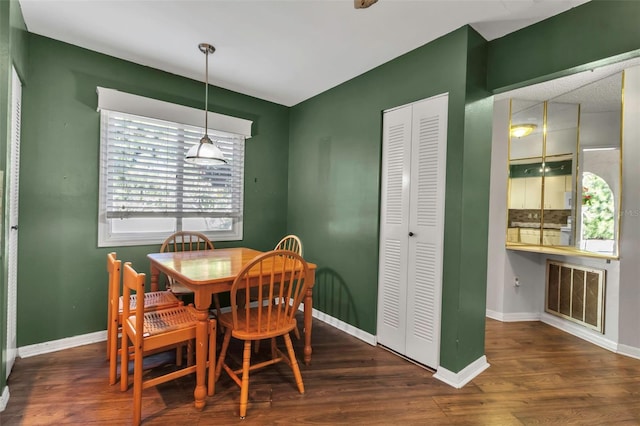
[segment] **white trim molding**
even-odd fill
[[[136,95],[108,88],[97,87],[98,99],[97,111],[106,110],[131,114],[195,126],[202,127],[203,123],[202,116],[202,110]],[[207,119],[209,128],[243,136],[247,138],[251,138],[252,121],[208,111]]]
[[[8,403],[10,395],[9,392],[9,387],[5,386],[3,390],[2,394],[0,397],[0,412],[4,411]]]
[[[541,317],[541,322],[559,329],[603,348],[617,353],[618,346],[617,343],[604,337],[597,332],[586,328],[563,319],[547,313],[543,313]]]
[[[51,341],[25,346],[18,348],[18,356],[21,358],[25,358],[80,346],[94,343],[106,340],[107,334],[106,330],[97,332]]]
[[[504,313],[487,309],[486,312],[486,317],[503,322],[509,322],[540,321],[541,317],[540,313],[536,313],[534,312],[530,313],[526,312],[512,313]]]
[[[630,346],[621,344],[618,344],[618,349],[617,353],[626,356],[637,359],[640,359],[640,348]]]
[[[485,370],[491,366],[487,361],[485,354],[473,362],[457,373],[452,372],[440,365],[433,377],[455,388],[461,388]]]
[[[323,322],[360,340],[373,346],[377,346],[377,341],[376,336],[370,334],[349,324],[318,310],[312,309],[312,315],[313,317]],[[304,309],[304,304],[300,303],[299,311]]]

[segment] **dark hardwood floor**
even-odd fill
[[[568,424],[591,425],[640,425],[640,361],[612,353],[539,322],[505,323],[487,320],[486,354],[491,367],[461,389],[455,389],[433,378],[431,372],[413,364],[379,347],[373,347],[314,319],[312,366],[301,366],[306,392],[303,396],[297,392],[291,372],[285,363],[259,371],[252,376],[248,413],[245,421],[238,418],[239,389],[224,373],[216,387],[216,395],[207,399],[207,406],[200,413],[193,408],[194,377],[190,376],[143,392],[143,425],[267,425],[274,424],[495,425]],[[109,386],[104,342],[18,360],[9,379],[10,399],[5,411],[0,414],[0,425],[126,425],[131,423],[131,392],[121,393],[118,386]],[[293,338],[299,356],[302,352],[302,342]]]

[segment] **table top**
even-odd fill
[[[236,277],[244,265],[263,252],[249,248],[240,247],[238,248],[228,248],[200,251],[153,253],[147,255],[153,265],[163,272],[178,279],[181,283],[195,285],[207,285],[221,283],[227,283]],[[308,263],[310,269],[315,269],[316,265]]]

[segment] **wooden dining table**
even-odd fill
[[[153,253],[146,255],[150,261],[151,291],[157,291],[159,287],[159,274],[163,273],[189,288],[194,292],[194,304],[198,314],[198,324],[196,334],[196,387],[194,392],[195,406],[198,410],[203,409],[206,403],[206,370],[208,347],[208,329],[209,311],[212,301],[212,295],[229,291],[234,280],[244,265],[263,252],[249,248],[239,247],[200,251]],[[308,262],[311,271],[310,284],[304,299],[304,361],[307,365],[311,362],[312,294],[312,288],[314,284],[316,265]],[[265,269],[262,273],[267,277],[272,271]]]

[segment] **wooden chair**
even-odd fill
[[[299,392],[304,394],[304,386],[289,334],[296,326],[295,315],[309,285],[310,272],[307,264],[301,256],[291,251],[275,250],[257,256],[243,268],[234,281],[231,288],[231,311],[219,315],[219,324],[225,328],[225,334],[215,373],[217,381],[223,368],[241,389],[240,402],[240,417],[245,418],[247,409],[249,385],[249,372],[283,361],[291,367]],[[244,341],[242,369],[232,370],[225,362],[231,337]],[[263,339],[271,339],[271,360],[252,365],[250,364],[251,350],[251,342]],[[277,348],[275,338],[279,336],[283,337],[288,353],[288,357]],[[241,302],[250,300],[250,291],[256,287],[259,303]]]
[[[161,244],[160,252],[176,252],[191,251],[214,250],[214,246],[207,236],[199,232],[191,231],[180,231],[172,234]],[[194,293],[190,289],[167,276],[167,289],[179,297]],[[218,295],[214,294],[213,299],[216,310],[219,316],[221,308]]]
[[[303,249],[301,241],[299,237],[293,234],[289,234],[281,239],[276,246],[274,250],[288,250],[297,253],[298,255],[303,256]],[[300,333],[297,324],[295,329],[294,327],[294,333],[297,339],[300,339]]]
[[[275,250],[286,250],[291,251],[303,256],[303,250],[301,241],[299,237],[295,235],[291,234],[282,238],[278,243],[275,248]]]
[[[121,356],[121,391],[127,391],[129,384],[128,363],[131,358],[134,362],[133,395],[133,425],[139,425],[141,420],[142,390],[196,372],[196,365],[190,363],[185,367],[160,375],[147,375],[143,380],[143,357],[147,354],[183,346],[196,338],[197,318],[197,311],[191,306],[179,306],[172,308],[161,310],[145,312],[143,306],[139,305],[132,307],[125,305],[123,313],[122,336],[121,347],[126,348],[133,345],[134,351],[128,356]],[[139,297],[144,294],[145,282],[145,274],[136,272],[128,261],[124,266],[123,277],[123,291],[125,299],[134,293]],[[207,394],[211,397],[214,393],[214,379],[216,319],[209,319],[208,368],[209,368]]]
[[[112,252],[107,255],[107,269],[109,277],[108,298],[107,350],[107,358],[109,361],[109,384],[112,385],[117,382],[117,358],[121,351],[118,347],[118,336],[121,331],[123,307],[123,299],[120,288],[121,278],[121,261],[116,259],[116,253]],[[175,307],[183,304],[177,297],[170,292],[166,291],[157,291],[144,293],[144,300],[143,307],[145,311],[151,311]],[[129,305],[132,310],[137,306],[137,294],[132,294],[129,298]]]
[[[274,250],[286,250],[294,252],[301,256],[303,255],[303,250],[301,241],[299,237],[293,234],[289,234],[281,239],[275,246]],[[297,339],[300,339],[301,335],[297,324],[293,331]],[[254,352],[258,354],[260,346],[260,341],[256,341],[254,344]],[[252,300],[255,301],[256,299],[254,295],[255,289],[252,289]]]

